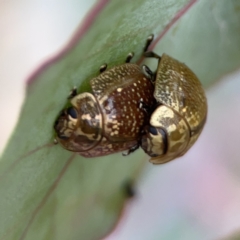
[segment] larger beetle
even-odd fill
[[[129,63],[134,53],[130,53],[127,58],[125,63],[114,67],[108,70],[106,64],[100,67],[100,75],[91,80],[90,84],[92,91],[79,94],[78,95],[75,88],[71,94],[70,106],[62,111],[59,116],[54,125],[56,133],[56,139],[65,149],[76,152],[85,157],[94,157],[106,155],[121,151],[126,151],[126,155],[135,150],[139,147],[141,140],[143,128],[148,122],[150,114],[140,107],[141,101],[150,106],[155,105],[155,100],[153,96],[154,87],[147,73],[145,72],[147,68],[138,66],[137,64]]]

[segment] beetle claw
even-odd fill
[[[144,102],[142,98],[141,98],[139,102],[139,108],[142,109],[147,113],[151,112],[150,111],[150,107]]]
[[[155,77],[152,71],[145,65],[143,65],[142,68],[144,75],[152,81],[150,82],[154,82]]]
[[[100,68],[99,70],[101,74],[103,72],[107,69],[107,64],[103,64]]]
[[[150,36],[147,38],[145,46],[143,51],[145,52],[149,49],[148,48],[152,42],[154,38],[154,34],[150,34],[152,35],[148,35]]]
[[[130,52],[127,57],[125,61],[125,63],[129,63],[133,57],[134,55],[134,53],[132,52]]]
[[[135,151],[140,147],[140,144],[138,144],[134,146],[129,149],[125,152],[122,153],[122,156],[127,156],[134,152]]]
[[[75,85],[72,90],[70,92],[68,96],[68,99],[70,99],[76,96],[77,94],[77,89]]]

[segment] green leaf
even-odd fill
[[[60,110],[65,106],[68,93],[73,86],[79,86],[80,93],[89,90],[89,79],[97,75],[100,66],[104,63],[108,63],[109,67],[122,63],[130,51],[135,51],[134,62],[139,59],[147,36],[151,33],[164,36],[159,43],[162,52],[166,52],[176,58],[187,63],[199,76],[203,80],[205,85],[209,85],[223,74],[240,66],[239,47],[240,33],[236,30],[239,22],[239,5],[237,1],[211,1],[204,0],[199,2],[186,0],[170,1],[159,0],[117,1],[100,1],[96,13],[90,19],[96,18],[86,32],[80,31],[79,35],[83,37],[70,46],[65,52],[49,63],[34,75],[29,82],[26,99],[16,128],[0,162],[0,239],[40,239],[98,239],[111,230],[119,217],[124,203],[127,199],[126,185],[129,181],[133,183],[138,176],[147,158],[140,150],[128,157],[123,158],[121,153],[104,157],[92,159],[86,159],[52,144],[53,138],[53,124]],[[172,29],[165,35],[166,25]],[[172,24],[181,17],[175,25]],[[226,26],[227,30],[220,26]]]

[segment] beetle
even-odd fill
[[[159,164],[167,162],[183,155],[195,142],[199,136],[203,128],[206,121],[207,111],[207,102],[205,94],[200,82],[194,73],[184,64],[165,54],[161,57],[155,53],[146,51],[153,39],[153,35],[150,35],[147,39],[144,51],[144,57],[158,58],[158,67],[154,74],[145,64],[141,67],[136,64],[129,63],[134,53],[129,54],[124,64],[112,68],[108,70],[106,64],[100,67],[100,75],[90,81],[92,92],[77,94],[76,89],[73,89],[70,95],[71,101],[71,106],[63,110],[55,123],[54,128],[56,132],[56,139],[65,149],[76,152],[85,157],[94,157],[106,155],[117,152],[127,150],[126,156],[140,147],[151,157],[150,162],[155,164]]]
[[[145,66],[141,67],[134,63],[130,63],[134,53],[129,53],[124,64],[121,64],[112,68],[108,69],[106,63],[100,67],[100,75],[90,80],[91,92],[86,92],[78,94],[75,87],[70,94],[70,106],[62,111],[56,121],[54,127],[56,134],[56,141],[60,143],[62,147],[70,151],[76,152],[85,157],[96,157],[110,154],[121,151],[126,151],[126,155],[136,150],[140,145],[143,128],[147,123],[151,113],[146,112],[141,106],[141,101],[150,106],[155,105],[155,99],[153,96],[154,86],[147,71],[150,70]],[[146,44],[150,44],[148,39]]]
[[[141,139],[141,148],[151,157],[150,162],[157,164],[165,163],[176,158],[181,156],[188,151],[198,138],[205,124],[207,116],[207,101],[205,93],[199,80],[195,74],[184,64],[165,54],[164,53],[161,57],[155,53],[146,51],[143,56],[158,59],[158,65],[155,73],[148,71],[149,76],[154,84],[154,97],[157,103],[149,119],[149,124],[144,127],[144,133]]]

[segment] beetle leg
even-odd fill
[[[140,146],[139,142],[138,144],[137,144],[129,149],[125,152],[122,153],[123,156],[127,156],[131,153],[132,153],[137,150]]]
[[[142,98],[141,98],[139,102],[139,108],[144,110],[145,112],[149,114],[151,112],[151,108],[144,102]]]
[[[160,64],[161,58],[161,56],[160,56],[155,53],[151,51],[144,52],[144,57],[149,58],[154,58],[158,59],[158,64]],[[154,83],[156,79],[156,75],[157,71],[153,72],[155,73],[152,73],[151,81]],[[149,71],[148,73],[145,67],[145,69],[143,68],[144,73],[147,72],[145,73],[149,74]]]
[[[154,83],[155,78],[155,74],[145,65],[143,65],[142,68],[144,74],[147,78],[151,80],[152,83]]]
[[[129,63],[133,57],[134,55],[134,53],[132,52],[130,52],[127,57],[125,61],[125,63]]]
[[[74,87],[73,88],[70,92],[68,96],[68,99],[70,99],[77,95],[77,89],[78,88]]]
[[[155,53],[151,51],[146,51],[148,52],[144,52],[144,57],[151,58],[155,58],[159,59],[159,62],[161,60],[161,56],[160,56]]]
[[[53,143],[56,144],[58,144],[58,141],[55,137]]]
[[[149,49],[148,48],[152,42],[154,38],[154,34],[153,34],[149,35],[149,36],[146,41],[145,48],[144,46],[143,52],[145,52]]]
[[[147,109],[148,107],[145,103],[142,98],[141,98],[139,102],[139,108],[142,109],[147,112]]]
[[[101,74],[103,72],[107,69],[107,64],[103,64],[100,68],[99,70]]]

